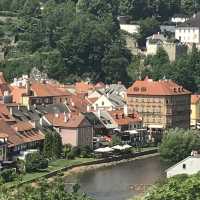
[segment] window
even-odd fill
[[[102,101],[102,106],[104,106],[104,101]]]
[[[183,164],[183,169],[186,169],[186,164]]]

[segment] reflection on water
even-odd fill
[[[98,200],[125,200],[135,196],[142,192],[150,185],[154,183],[160,179],[164,178],[164,168],[160,162],[159,157],[153,157],[151,158],[137,160],[126,163],[122,163],[118,165],[114,166],[110,166],[105,168],[101,168],[96,170],[91,170],[83,173],[66,179],[66,183],[72,182],[76,182],[80,184],[81,190],[85,192],[90,196]]]

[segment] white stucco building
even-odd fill
[[[180,42],[190,44],[200,44],[200,13],[195,14],[195,15],[185,22],[177,26],[175,32],[175,38],[179,40]]]
[[[167,178],[169,178],[179,174],[184,174],[191,175],[196,173],[200,171],[200,156],[199,154],[195,154],[197,155],[190,156],[183,160],[171,167],[166,170]]]

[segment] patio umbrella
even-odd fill
[[[95,152],[100,153],[104,153],[113,151],[113,149],[109,147],[104,147],[106,148],[99,148],[95,150]]]
[[[116,145],[112,147],[112,149],[117,150],[123,150],[123,147],[119,145]]]
[[[122,148],[125,149],[129,149],[133,147],[127,144],[125,145],[123,145]]]

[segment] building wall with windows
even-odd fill
[[[136,83],[136,87],[132,86],[128,91],[127,103],[128,105],[129,113],[138,112],[143,119],[143,123],[145,126],[154,125],[161,125],[165,128],[173,128],[177,127],[184,128],[190,128],[190,94],[186,92],[181,92],[185,90],[180,88],[172,88],[178,85],[172,85],[172,82],[160,82],[152,81],[148,82],[148,81],[140,81]],[[175,93],[166,90],[167,85],[169,86],[169,90],[173,89],[177,89]],[[138,86],[141,82],[142,87]],[[136,89],[139,91],[134,91]]]
[[[200,28],[198,27],[192,27],[188,26],[190,27],[176,27],[175,34],[175,38],[179,40],[181,41],[179,42],[186,43],[192,43],[199,44],[200,42]]]

